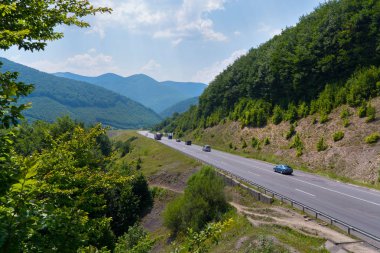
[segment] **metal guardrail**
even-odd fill
[[[267,188],[256,183],[250,180],[248,180],[240,176],[234,174],[229,171],[223,169],[219,167],[216,168],[220,170],[237,179],[254,186],[266,194],[271,193],[273,198],[276,198],[284,202],[284,200],[289,202],[292,207],[300,207],[299,209],[303,211],[303,212],[310,211],[315,214],[315,218],[319,218],[321,217],[325,218],[330,221],[330,224],[335,226],[340,225],[346,228],[349,235],[353,235],[353,231],[365,237],[380,243],[380,238],[374,235],[364,231],[343,221],[342,221],[331,216],[299,202],[283,195]],[[367,241],[370,245],[380,250],[379,246]],[[217,166],[211,165],[215,167]]]
[[[265,194],[270,193],[274,199],[275,197],[283,202],[284,200],[288,201],[292,207],[300,207],[299,209],[303,211],[303,212],[310,211],[315,214],[316,218],[320,217],[325,218],[330,221],[330,224],[340,228],[338,225],[342,226],[346,228],[349,235],[354,235],[353,232],[355,232],[360,235],[377,242],[380,244],[380,238],[374,235],[364,231],[360,229],[345,222],[335,218],[316,209],[303,204],[302,203],[285,196],[256,183],[250,180],[248,180],[231,172],[217,166],[192,155],[184,152],[181,150],[177,150],[183,153],[196,159],[197,160],[210,165],[228,174],[233,177],[256,187],[260,190],[264,191]],[[379,245],[374,245],[374,243],[367,240],[367,243],[379,250],[380,249]]]

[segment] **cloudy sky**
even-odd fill
[[[300,16],[310,13],[323,0],[91,0],[92,4],[113,7],[113,13],[94,16],[88,19],[92,26],[86,30],[73,27],[59,27],[65,34],[64,39],[49,43],[44,52],[24,52],[13,48],[5,52],[1,51],[0,55],[17,62],[49,73],[58,72],[71,72],[84,75],[95,76],[110,72],[125,76],[141,73],[147,74],[160,81],[168,80],[181,81],[192,81],[209,83],[215,76],[242,54],[268,40],[286,27],[293,26],[298,22]]]

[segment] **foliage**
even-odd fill
[[[197,232],[190,228],[188,229],[187,234],[185,241],[181,246],[178,246],[171,252],[176,253],[183,253],[187,252],[198,253],[204,253],[209,252],[210,247],[214,244],[218,244],[221,238],[221,233],[229,227],[230,227],[234,220],[230,219],[222,222],[216,222],[210,223],[201,231]]]
[[[269,145],[270,144],[270,140],[269,137],[265,137],[263,141],[264,146],[265,145]]]
[[[241,122],[243,126],[262,127],[270,118],[275,125],[284,120],[294,122],[300,118],[316,113],[327,115],[335,108],[344,104],[356,107],[369,99],[380,95],[380,69],[378,65],[380,58],[378,51],[378,35],[380,31],[380,4],[375,1],[360,0],[358,1],[342,0],[340,1],[328,1],[322,4],[309,15],[301,17],[299,22],[296,26],[285,29],[282,33],[256,48],[250,50],[246,55],[242,56],[215,78],[200,97],[198,106],[161,124],[161,128],[169,128],[173,131],[187,131],[210,126],[207,122],[208,118],[217,116],[218,121],[212,119],[212,123],[219,122],[224,118],[228,118]]]
[[[168,204],[164,212],[164,223],[175,235],[179,232],[184,232],[189,228],[198,231],[202,230],[207,223],[221,219],[223,214],[228,210],[228,204],[223,191],[224,185],[223,181],[211,167],[203,167],[200,171],[193,175],[189,179],[183,196],[176,199],[172,202]]]
[[[343,108],[340,113],[340,118],[342,119],[346,119],[351,115],[347,107],[343,107]]]
[[[290,127],[289,131],[285,134],[285,138],[288,140],[293,136],[297,133],[296,132],[294,124],[291,124]]]
[[[372,144],[377,142],[380,138],[380,134],[378,132],[374,132],[376,133],[373,133],[369,135],[366,137],[365,138],[365,142],[369,144]]]
[[[318,140],[317,145],[317,150],[318,152],[326,150],[328,147],[326,143],[325,142],[323,137],[322,137]]]
[[[366,114],[367,106],[364,102],[358,109],[357,113],[360,118],[362,118],[366,116]]]
[[[247,144],[245,140],[243,140],[242,149],[245,149],[247,146]]]
[[[258,150],[260,149],[260,140],[254,137],[253,136],[251,140],[251,144],[252,148],[254,148]]]
[[[334,142],[340,141],[340,140],[344,138],[344,133],[341,131],[337,131],[339,132],[336,132],[333,134],[333,138]]]
[[[98,8],[93,7],[88,1],[75,1],[63,0],[59,2],[52,0],[30,0],[16,1],[12,0],[0,3],[0,9],[2,13],[0,36],[0,49],[8,49],[14,45],[25,50],[43,50],[46,45],[46,41],[50,41],[59,39],[63,37],[63,33],[54,31],[54,28],[59,25],[73,25],[81,27],[89,27],[88,23],[80,19],[86,16],[98,13],[110,12],[111,9],[102,7]]]
[[[290,148],[295,148],[296,150],[296,154],[297,156],[301,156],[302,154],[303,148],[303,144],[300,137],[297,132],[297,134],[294,136],[293,140],[290,145]]]
[[[114,252],[117,253],[149,253],[154,243],[154,240],[150,239],[149,235],[147,233],[140,225],[136,224],[130,227],[129,226],[128,232],[127,232],[122,236],[118,238],[118,242],[116,244]]]
[[[271,253],[278,252],[274,243],[273,240],[268,238],[264,236],[259,236],[259,238],[253,243],[251,243],[246,251],[246,253]]]
[[[374,107],[369,104],[366,109],[366,115],[367,117],[366,121],[367,123],[370,122],[374,121],[376,118],[376,111],[375,107]]]
[[[280,106],[279,105],[275,105],[273,111],[272,119],[272,123],[276,125],[280,123],[283,119],[283,112]]]
[[[13,153],[15,157],[14,166],[19,169],[17,180],[10,185],[1,199],[0,218],[0,226],[5,232],[0,244],[0,250],[7,252],[34,251],[47,251],[54,248],[61,252],[74,252],[78,249],[92,245],[97,248],[107,247],[112,250],[117,236],[125,232],[125,228],[134,223],[147,212],[152,204],[152,200],[145,178],[140,174],[121,175],[117,168],[109,168],[110,153],[102,151],[103,140],[99,142],[99,137],[104,138],[105,130],[98,125],[88,129],[83,128],[79,123],[73,123],[67,119],[62,119],[53,124],[37,123],[38,131],[20,131],[20,136],[15,136],[20,154]],[[39,140],[43,140],[31,148],[24,148],[18,138],[30,138],[31,132]],[[28,155],[24,156],[25,149]],[[71,241],[69,246],[66,241]],[[61,122],[67,122],[68,126]]]
[[[320,116],[320,118],[319,122],[322,124],[327,122],[328,120],[329,119],[327,114],[322,113]]]
[[[343,119],[343,125],[344,127],[348,127],[350,124],[350,123],[349,119]]]

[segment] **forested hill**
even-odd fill
[[[206,87],[206,84],[189,82],[179,82],[169,81],[159,82],[149,76],[142,74],[133,75],[128,77],[124,77],[111,73],[106,74],[96,77],[88,77],[70,73],[54,73],[58,76],[91,83],[118,93],[142,104],[158,113],[162,113],[165,109],[169,108],[177,103],[193,97],[200,96]]]
[[[216,125],[224,118],[241,121],[243,125],[262,126],[271,121],[278,123],[284,120],[293,121],[313,113],[328,114],[333,108],[343,104],[354,106],[362,105],[365,101],[380,94],[379,78],[380,74],[380,1],[366,0],[341,0],[339,1],[329,1],[321,5],[308,15],[301,17],[299,23],[294,27],[286,28],[282,33],[257,48],[252,49],[216,77],[201,96],[199,102],[199,106],[189,111],[170,123],[170,128],[177,128],[183,130]]]
[[[160,121],[160,118],[155,112],[132,100],[113,92],[95,85],[83,82],[58,77],[15,63],[4,58],[0,58],[3,65],[0,69],[1,72],[10,71],[19,73],[18,80],[35,85],[35,90],[28,96],[20,100],[21,103],[32,102],[32,108],[24,111],[26,118],[30,120],[42,120],[50,122],[54,121],[57,117],[68,115],[75,119],[88,124],[99,122],[117,128],[137,128],[146,127],[155,124]]]

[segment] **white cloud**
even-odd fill
[[[228,58],[221,61],[216,62],[210,66],[203,69],[197,72],[195,76],[193,77],[193,81],[197,82],[201,82],[209,84],[215,77],[230,65],[241,56],[247,53],[247,49],[239,49],[241,50],[234,51]]]
[[[274,28],[269,25],[262,23],[261,24],[260,22],[259,27],[257,30],[258,32],[267,34],[268,35],[271,37],[273,37],[273,36],[281,34],[282,30],[277,28]]]
[[[241,34],[241,32],[237,30],[235,31],[234,32],[235,37],[236,36],[240,36]]]
[[[161,5],[155,1],[139,0],[98,0],[95,4],[101,6],[107,6],[112,8],[113,12],[111,15],[107,14],[97,15],[95,18],[95,24],[89,33],[98,33],[101,37],[105,37],[106,29],[110,27],[121,27],[131,32],[148,34],[154,38],[163,38],[170,39],[173,45],[177,45],[185,39],[188,38],[200,37],[206,40],[219,41],[224,41],[228,39],[223,33],[215,31],[213,21],[208,17],[210,13],[224,8],[224,5],[227,0],[182,0],[181,5]]]
[[[149,60],[141,69],[142,72],[152,72],[156,71],[161,68],[161,65],[158,63],[153,59]]]
[[[99,75],[108,72],[119,72],[119,70],[114,64],[112,57],[108,55],[101,53],[97,53],[96,49],[91,49],[84,53],[80,54],[74,55],[70,57],[63,61],[59,61],[55,62],[48,60],[42,60],[34,62],[27,62],[21,63],[45,72],[51,73],[60,72],[72,72],[78,74],[84,75],[93,76]]]

